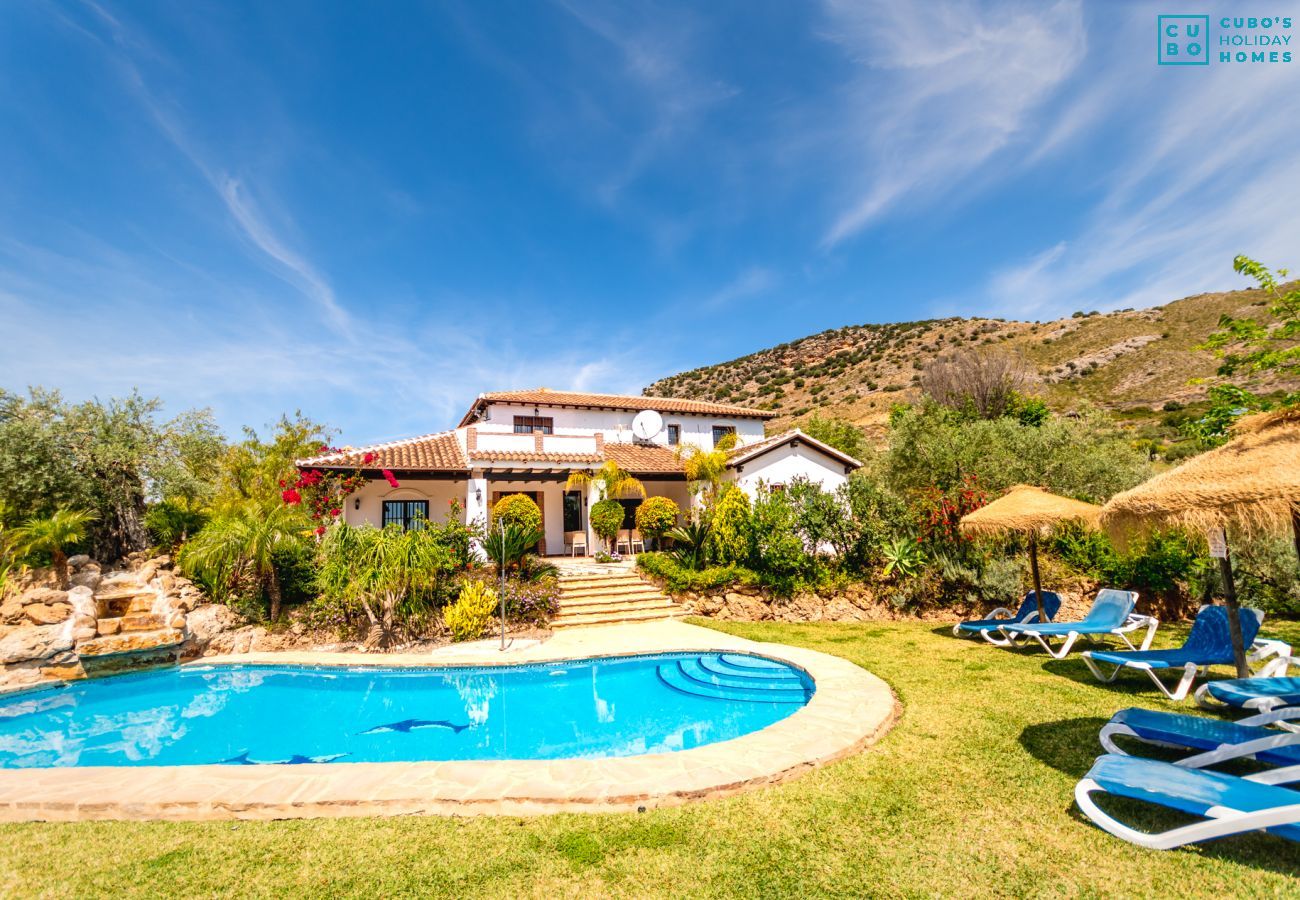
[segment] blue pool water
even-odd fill
[[[775,660],[743,654],[670,654],[605,658],[564,663],[471,668],[332,667],[240,665],[193,666],[86,681],[0,700],[0,768],[396,761],[468,759],[540,759],[614,757],[688,749],[754,732],[792,714],[810,699],[814,685],[804,673]]]

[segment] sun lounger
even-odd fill
[[[1187,844],[1264,829],[1277,836],[1300,842],[1300,792],[1261,781],[1131,756],[1109,754],[1099,758],[1075,789],[1075,799],[1082,812],[1102,829],[1135,845],[1153,849],[1169,849]],[[1128,826],[1098,807],[1092,796],[1099,793],[1132,799],[1202,817],[1201,821],[1155,833],[1142,832]]]
[[[1004,626],[1010,624],[1025,624],[1038,621],[1038,606],[1035,597],[1035,592],[1031,590],[1025,596],[1019,608],[1013,615],[1009,608],[999,608],[992,611],[987,618],[962,622],[954,626],[953,631],[955,636],[979,635],[989,642],[999,646],[1009,645],[1009,639],[999,630]],[[1048,622],[1053,619],[1059,610],[1062,599],[1054,592],[1042,591],[1042,601]]]
[[[1300,661],[1290,657],[1289,647],[1285,652],[1279,651],[1279,657],[1267,665],[1258,677],[1219,680],[1205,683],[1195,692],[1195,699],[1198,705],[1208,709],[1219,709],[1231,707],[1262,712],[1287,706],[1300,706],[1300,677],[1285,675],[1290,665],[1300,666]]]
[[[1300,780],[1300,733],[1266,727],[1300,721],[1300,708],[1275,710],[1235,722],[1215,718],[1136,708],[1118,711],[1100,731],[1100,742],[1108,752],[1127,755],[1127,751],[1114,739],[1123,735],[1153,746],[1200,751],[1177,761],[1176,765],[1192,768],[1202,768],[1233,760],[1250,758],[1275,768],[1251,777],[1264,783],[1283,784]]]
[[[1166,697],[1175,701],[1185,698],[1198,673],[1214,665],[1233,665],[1235,661],[1229,628],[1228,609],[1221,606],[1205,606],[1198,613],[1186,641],[1181,648],[1161,650],[1088,650],[1081,655],[1091,671],[1100,681],[1113,682],[1125,668],[1145,672]],[[1263,612],[1242,607],[1238,611],[1244,645],[1248,648],[1253,644],[1263,619]],[[1174,671],[1182,670],[1181,678],[1171,690],[1156,673],[1160,671]],[[1108,664],[1115,667],[1108,673],[1103,670]]]
[[[1078,639],[1083,636],[1117,636],[1131,649],[1148,649],[1158,624],[1158,619],[1132,613],[1138,596],[1135,592],[1103,588],[1099,593],[1086,617],[1078,622],[1031,623],[1022,625],[1003,625],[1000,630],[1013,642],[1033,637],[1053,658],[1060,659],[1065,657]],[[1127,637],[1128,633],[1146,627],[1147,633],[1140,647],[1135,647]],[[1049,642],[1056,638],[1064,639],[1059,649],[1054,650]]]

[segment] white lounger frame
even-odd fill
[[[1171,701],[1181,701],[1186,697],[1198,674],[1204,677],[1209,667],[1188,663],[1183,668],[1183,675],[1172,690],[1157,676],[1156,671],[1149,663],[1135,661],[1123,664],[1114,664],[1114,670],[1107,675],[1098,663],[1085,653],[1082,658],[1094,676],[1104,683],[1113,683],[1123,670],[1128,669],[1145,672],[1160,691]],[[1273,654],[1289,654],[1289,646],[1278,641],[1269,640],[1261,641],[1257,640],[1252,646],[1247,657],[1248,664],[1257,662]],[[1149,637],[1142,649],[1146,649],[1150,642]],[[1170,668],[1161,671],[1177,671]],[[1281,650],[1277,645],[1286,650]]]
[[[1075,788],[1075,799],[1081,810],[1100,828],[1135,845],[1158,850],[1172,849],[1187,844],[1278,826],[1300,824],[1300,804],[1291,804],[1257,812],[1247,812],[1221,807],[1213,807],[1206,812],[1206,820],[1155,834],[1138,831],[1123,824],[1099,808],[1092,800],[1091,794],[1099,791],[1105,793],[1105,789],[1092,779],[1084,778]]]
[[[1013,624],[1023,625],[1031,623],[1037,620],[1038,614],[1037,610],[1032,611],[1022,620],[1015,620],[1011,618],[1016,612],[1008,608],[1002,607],[991,611],[986,618],[991,619],[1005,618],[1008,625]],[[976,633],[995,646],[1011,646],[1011,640],[998,629],[986,629]],[[962,623],[957,623],[953,628],[953,636],[964,636],[968,633],[961,630]]]
[[[1300,668],[1300,661],[1292,657],[1290,644],[1275,640],[1257,640],[1252,646],[1252,651],[1247,658],[1248,664],[1261,662],[1271,656],[1277,657],[1261,667],[1255,677],[1278,677],[1286,675],[1290,666],[1294,665]],[[1195,692],[1194,699],[1197,705],[1205,709],[1219,711],[1234,708],[1231,704],[1221,703],[1209,693],[1209,683],[1205,683]],[[1259,697],[1242,703],[1243,709],[1265,712],[1289,705],[1280,697]],[[1280,722],[1279,726],[1300,733],[1300,723]]]
[[[1130,614],[1122,626],[1107,632],[1068,632],[1059,650],[1054,650],[1045,638],[1033,632],[1018,632],[1013,628],[1009,629],[1005,627],[1001,629],[1008,639],[1008,646],[1032,637],[1055,659],[1064,659],[1081,636],[1091,638],[1107,635],[1118,636],[1131,650],[1147,650],[1152,642],[1160,621],[1155,617],[1136,614]],[[1140,646],[1135,646],[1126,635],[1143,627],[1148,628]]]
[[[1300,734],[1289,729],[1269,736],[1237,744],[1226,744],[1213,751],[1204,751],[1177,761],[1173,764],[1187,768],[1203,768],[1236,759],[1253,758],[1257,753],[1278,747],[1300,745]],[[1121,755],[1131,755],[1114,741],[1116,736],[1129,736],[1151,745],[1178,749],[1182,746],[1139,737],[1134,729],[1122,722],[1108,722],[1102,729],[1099,736],[1101,745],[1110,753]],[[1300,708],[1291,707],[1271,711],[1240,720],[1236,724],[1247,726],[1262,726],[1274,724],[1286,729],[1300,719]],[[1275,768],[1247,776],[1248,780],[1269,784],[1285,784],[1300,780],[1300,764]]]

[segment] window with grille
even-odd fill
[[[553,418],[536,416],[514,416],[514,433],[520,434],[539,433],[547,435],[553,434]]]
[[[382,508],[382,525],[386,527],[391,524],[398,524],[405,530],[423,527],[424,523],[428,521],[429,505],[428,500],[384,500]]]
[[[667,441],[668,445],[673,446],[679,445],[680,441],[680,425],[676,424],[669,424],[667,427]]]
[[[735,435],[736,431],[735,426],[715,425],[712,428],[713,443],[715,448],[724,436],[731,435]]]

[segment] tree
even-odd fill
[[[388,649],[399,642],[397,614],[399,606],[432,588],[438,577],[453,565],[451,553],[422,529],[403,530],[399,525],[390,525],[382,529],[368,528],[356,529],[360,536],[355,577],[359,588],[358,595],[370,623],[366,645]]]
[[[566,490],[585,490],[594,484],[597,488],[600,500],[616,500],[629,495],[646,496],[646,489],[640,481],[617,465],[613,460],[607,460],[596,472],[576,471],[569,476],[566,482]]]
[[[688,483],[688,489],[692,495],[698,494],[707,485],[710,503],[716,499],[726,479],[727,465],[730,458],[730,451],[735,448],[737,439],[735,433],[723,435],[715,444],[713,450],[706,450],[700,446],[688,443],[680,445],[676,453],[678,459],[682,464]]]
[[[291,416],[283,416],[275,425],[269,438],[263,439],[253,428],[245,428],[243,441],[226,448],[218,464],[213,504],[219,509],[239,506],[248,499],[262,504],[278,501],[284,488],[297,477],[296,460],[311,457],[329,450],[330,429],[307,418],[300,411]]]
[[[275,566],[276,552],[297,550],[306,539],[308,523],[299,510],[274,502],[262,505],[250,502],[224,513],[213,520],[181,548],[179,559],[182,568],[223,589],[228,589],[242,573],[250,573],[270,600],[270,617],[273,622],[279,618],[283,596],[281,582]]]
[[[519,525],[525,532],[541,532],[543,520],[541,510],[532,498],[524,494],[511,494],[501,498],[493,507],[493,525],[502,520],[509,524]]]
[[[861,428],[849,421],[834,417],[824,417],[818,414],[813,414],[802,427],[802,430],[811,437],[837,449],[855,459],[862,460],[868,449],[865,436]]]
[[[621,503],[613,499],[604,499],[591,506],[589,516],[591,527],[596,534],[605,541],[610,550],[614,550],[614,542],[625,518],[625,511]]]
[[[32,518],[15,530],[14,541],[28,553],[44,553],[49,555],[61,590],[69,587],[68,549],[86,539],[88,524],[94,520],[95,514],[89,511],[62,508],[47,517]]]
[[[986,419],[994,419],[1006,415],[1029,380],[1028,372],[1021,358],[1007,353],[984,349],[957,350],[935,359],[922,372],[920,383],[923,393],[934,402],[960,413]]]
[[[733,485],[727,487],[719,496],[711,511],[712,549],[715,559],[722,564],[745,563],[751,555],[752,543],[751,512],[748,494]]]
[[[672,529],[676,526],[680,513],[678,505],[669,497],[658,496],[649,498],[637,507],[635,515],[636,526],[643,536],[654,540],[657,544]]]
[[[190,513],[196,513],[211,502],[216,491],[220,462],[228,446],[210,409],[185,411],[163,426],[157,457],[147,468],[155,499],[175,505]]]

